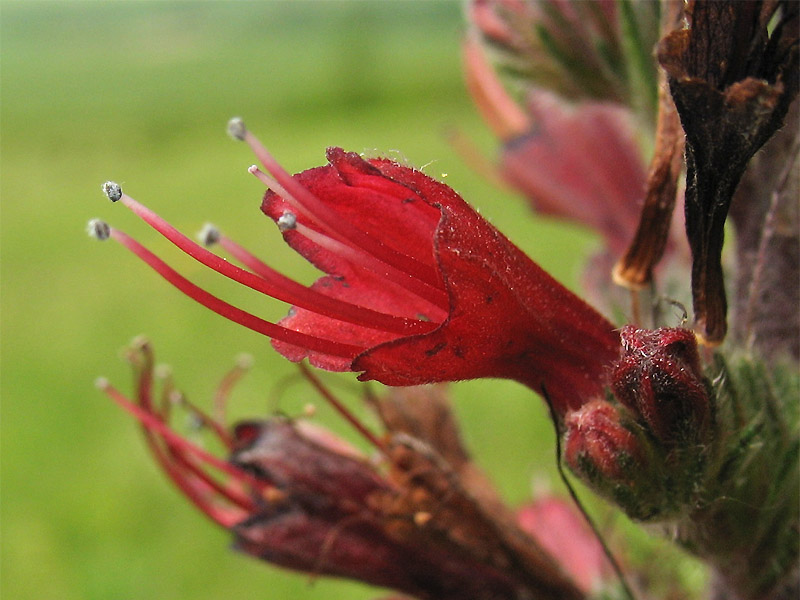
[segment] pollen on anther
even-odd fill
[[[106,195],[112,202],[116,202],[120,200],[122,196],[122,190],[120,185],[115,182],[111,181],[106,181],[102,186],[102,190]]]
[[[276,221],[280,231],[282,232],[295,229],[297,226],[297,218],[295,214],[287,211],[282,214]]]
[[[104,391],[109,388],[110,384],[109,380],[104,377],[98,377],[95,381],[95,387],[99,390]]]
[[[101,241],[107,240],[110,236],[111,232],[111,228],[106,222],[99,219],[91,219],[87,225],[87,233],[94,238]]]
[[[210,223],[205,223],[197,235],[198,241],[205,247],[211,247],[215,245],[220,241],[221,233],[217,227]]]
[[[245,137],[246,133],[246,127],[242,119],[238,117],[233,117],[235,118],[230,119],[227,125],[227,131],[229,135],[235,139],[242,141]]]

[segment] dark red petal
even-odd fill
[[[602,395],[607,379],[606,368],[617,358],[620,339],[609,322],[552,278],[474,211],[454,192],[440,183],[441,188],[434,190],[443,215],[434,240],[438,261],[451,303],[450,315],[442,327],[428,334],[402,338],[366,351],[353,361],[353,370],[362,370],[361,380],[374,379],[389,385],[408,385],[485,377],[505,377],[517,380],[540,391],[545,389],[559,411],[579,406],[588,399]]]
[[[398,184],[386,178],[376,168],[353,153],[346,153],[340,149],[334,148],[327,151],[331,165],[307,170],[293,176],[305,187],[319,198],[342,218],[368,234],[378,239],[385,245],[406,255],[435,270],[435,263],[431,242],[439,217],[438,211],[421,202],[413,190]],[[275,221],[286,210],[292,210],[290,206],[274,194],[267,192],[261,209]],[[294,248],[324,272],[334,273],[338,271],[336,257],[316,254],[306,256],[302,248]],[[299,220],[314,229],[321,229],[299,215]],[[401,167],[407,173],[413,172],[411,168]]]
[[[641,329],[628,325],[620,331],[624,349],[612,373],[612,388],[619,401],[634,412],[647,424],[658,439],[667,444],[694,439],[707,433],[712,417],[711,404],[704,379],[695,336],[692,331],[679,328]]]
[[[322,504],[340,503],[351,506],[363,505],[369,495],[379,490],[385,490],[389,487],[366,459],[358,459],[341,453],[330,445],[322,446],[317,439],[312,439],[293,423],[279,418],[274,418],[267,421],[247,423],[244,432],[237,426],[237,433],[244,434],[240,444],[230,459],[232,464],[246,470],[257,473],[261,480],[268,481],[291,495],[293,499]]]
[[[360,272],[350,269],[346,275],[323,277],[313,284],[312,289],[330,296],[389,314],[439,322],[446,318],[446,313],[396,285],[381,281],[368,272]],[[365,347],[371,347],[398,338],[399,334],[360,326],[332,319],[305,309],[294,308],[279,324],[289,329],[304,332],[314,332],[314,335],[339,340],[350,340]],[[350,360],[309,351],[300,347],[273,340],[273,347],[285,357],[295,362],[308,358],[315,366],[329,370],[340,371],[351,370]]]
[[[345,324],[307,311],[296,310],[280,324],[289,328],[372,347],[352,363],[277,342],[275,347],[290,360],[310,359],[312,363],[331,370],[363,370],[362,379],[375,379],[390,385],[407,385],[483,377],[508,377],[541,391],[546,390],[560,412],[603,394],[607,367],[618,357],[619,337],[609,322],[549,276],[473,210],[452,189],[418,171],[384,159],[362,160],[358,155],[333,148],[327,152],[331,164],[294,176],[336,213],[385,244],[423,264],[437,268],[450,304],[449,314],[394,282],[363,268],[356,259],[332,251],[310,240],[298,229],[283,232],[288,244],[330,276],[317,282],[315,290],[386,313],[444,323],[442,327],[430,333],[405,336]],[[261,209],[275,221],[292,208],[282,199],[268,192]],[[298,213],[299,223],[316,230],[313,219]]]
[[[308,189],[344,218],[390,247],[407,255],[436,271],[432,241],[440,211],[422,200],[415,188],[409,187],[382,174],[380,169],[395,165],[391,161],[375,160],[370,164],[356,154],[333,148],[328,151],[330,165],[305,171],[294,176]],[[295,230],[286,230],[283,235],[289,245],[318,268],[331,275],[317,281],[312,287],[323,294],[392,315],[439,322],[446,318],[446,312],[392,281],[388,281],[363,268],[360,264],[320,246]],[[359,326],[328,318],[308,310],[293,308],[289,316],[282,320],[280,325],[296,331],[313,332],[315,336],[322,336],[324,331],[338,340],[360,340],[365,347],[374,346],[396,338],[399,334]],[[350,361],[338,357],[311,352],[303,348],[276,341],[272,345],[287,358],[297,362],[307,357],[314,366],[342,372],[350,369]],[[286,211],[295,211],[290,205],[272,192],[267,192],[261,209],[276,221]],[[408,179],[413,169],[398,166],[389,170]],[[303,215],[298,215],[298,221],[313,229],[318,229],[312,221]]]

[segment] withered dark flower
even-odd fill
[[[696,330],[710,345],[723,341],[727,330],[726,313],[727,307],[721,263],[725,221],[734,192],[750,159],[782,124],[790,104],[797,95],[800,76],[798,69],[798,35],[800,31],[800,4],[792,0],[770,2],[746,1],[691,1],[685,11],[690,27],[670,33],[659,45],[658,59],[668,74],[670,89],[686,135],[686,157],[687,179],[685,202],[686,229],[693,256],[692,283]]]
[[[679,178],[683,169],[684,137],[677,112],[668,87],[666,74],[662,69],[658,76],[658,93],[657,118],[655,126],[655,146],[648,171],[646,190],[635,234],[631,236],[627,250],[614,267],[612,275],[616,283],[633,290],[642,289],[653,282],[654,269],[665,254],[671,241],[674,208],[679,190]],[[665,33],[671,32],[683,15],[683,3],[679,0],[670,0],[662,4],[661,27]]]
[[[153,353],[148,343],[139,339],[127,354],[137,373],[137,399],[132,402],[104,380],[99,387],[141,422],[148,445],[161,467],[183,493],[213,520],[233,533],[237,550],[278,565],[315,575],[346,577],[404,592],[421,599],[454,600],[458,599],[491,600],[499,598],[584,599],[585,579],[580,586],[570,578],[575,568],[565,568],[517,523],[516,516],[500,502],[493,489],[465,452],[444,394],[434,388],[392,392],[384,399],[371,398],[387,431],[378,443],[381,462],[371,461],[336,436],[310,422],[279,417],[239,423],[231,430],[187,401],[166,381],[158,401],[153,370]],[[169,424],[175,403],[182,405],[210,430],[230,456],[225,462],[176,433]],[[530,525],[540,536],[553,538],[547,524]],[[224,402],[231,385],[229,380],[217,403]],[[579,572],[589,578],[595,567],[588,565]],[[595,550],[587,541],[587,553]]]

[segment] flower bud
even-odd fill
[[[592,482],[603,480],[619,483],[629,481],[627,473],[631,464],[641,462],[642,454],[636,438],[632,432],[621,425],[619,413],[613,405],[603,400],[596,400],[567,415],[566,419],[565,460],[572,469],[583,474]]]
[[[634,413],[642,423],[648,427],[658,440],[668,446],[683,442],[700,442],[708,433],[712,419],[712,407],[703,377],[694,333],[689,330],[677,328],[662,328],[654,330],[639,329],[633,326],[626,326],[621,330],[622,354],[612,373],[612,388],[617,399]]]
[[[571,469],[594,488],[599,493],[614,500],[632,518],[638,520],[655,520],[673,513],[675,491],[670,488],[671,471],[666,468],[662,450],[630,417],[625,409],[604,400],[595,400],[568,414],[565,420],[566,429],[564,451],[564,459]]]

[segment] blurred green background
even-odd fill
[[[592,239],[563,226],[534,221],[519,198],[500,192],[467,168],[448,142],[447,132],[456,129],[491,155],[495,147],[463,88],[459,43],[464,30],[461,2],[1,2],[2,66],[2,433],[2,567],[0,592],[7,599],[210,598],[371,598],[379,594],[362,586],[286,573],[229,551],[229,538],[183,500],[151,463],[134,422],[93,388],[94,378],[107,375],[121,390],[130,390],[130,373],[119,352],[136,334],[147,333],[160,360],[173,366],[177,383],[198,405],[208,403],[214,385],[241,351],[256,357],[255,367],[233,395],[232,414],[257,416],[277,407],[292,415],[315,396],[301,382],[284,389],[278,385],[296,371],[272,351],[268,340],[213,315],[177,293],[117,244],[92,242],[83,232],[91,217],[103,217],[143,241],[194,280],[268,319],[281,318],[287,307],[222,281],[178,253],[125,209],[105,202],[99,184],[111,178],[189,234],[209,220],[280,268],[309,283],[314,273],[283,245],[275,228],[258,210],[262,186],[244,170],[253,161],[245,145],[232,142],[223,131],[228,117],[241,114],[291,172],[322,164],[328,144],[371,154],[389,153],[446,180],[547,269],[572,286]],[[452,386],[467,443],[512,504],[530,496],[532,480],[559,489],[552,474],[552,433],[542,405],[528,390],[510,382],[478,381]],[[346,396],[356,389],[351,374],[325,378]],[[320,402],[319,420],[351,434]]]

